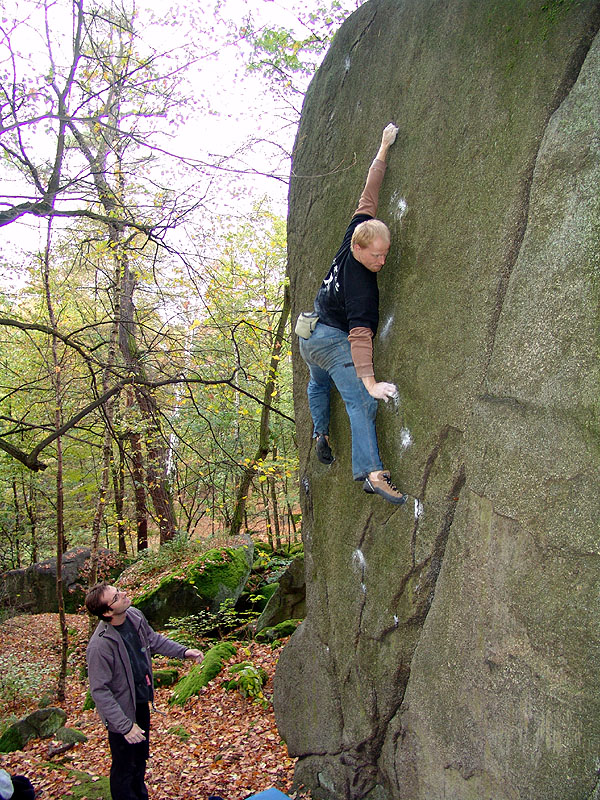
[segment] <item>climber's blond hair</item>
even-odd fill
[[[376,219],[369,219],[359,224],[355,229],[352,236],[351,247],[357,246],[364,248],[371,244],[375,239],[379,238],[389,243],[391,240],[390,232],[387,226],[383,221]]]

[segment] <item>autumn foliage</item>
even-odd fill
[[[156,692],[156,707],[161,713],[151,714],[151,758],[148,766],[147,783],[151,800],[200,800],[218,794],[227,800],[242,800],[252,794],[273,786],[290,795],[294,762],[277,732],[271,705],[254,702],[237,691],[228,691],[222,684],[232,677],[226,669],[183,706],[169,706],[172,688],[159,688]],[[94,710],[83,711],[87,686],[82,677],[89,622],[85,616],[68,615],[72,643],[66,700],[59,704],[67,713],[67,725],[82,731],[89,740],[59,755],[50,756],[49,752],[57,743],[50,740],[30,741],[23,751],[0,756],[0,766],[12,773],[26,774],[45,800],[85,799],[89,795],[81,793],[81,772],[92,776],[92,787],[109,774],[110,758],[106,733]],[[47,692],[52,692],[60,654],[56,614],[12,617],[0,626],[4,655],[11,653],[34,674],[41,672],[48,675]],[[268,674],[263,696],[270,699],[274,671],[279,651],[258,643],[235,643],[235,653],[226,664],[250,662]],[[0,714],[3,718],[10,714],[20,717],[34,709],[43,692],[38,685],[35,696],[24,701],[2,694]],[[181,676],[193,666],[188,662],[178,662]],[[168,660],[156,659],[157,666],[167,666]],[[110,800],[108,793],[93,796]],[[54,705],[55,698],[47,697]]]

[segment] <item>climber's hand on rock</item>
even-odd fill
[[[379,400],[383,400],[387,402],[397,396],[398,390],[394,384],[386,382],[377,382],[373,378],[371,382],[362,381],[365,383],[365,387],[371,396]]]
[[[382,136],[382,145],[388,147],[392,145],[395,141],[397,136],[398,131],[398,127],[393,123],[389,123],[384,130]]]

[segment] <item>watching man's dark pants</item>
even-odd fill
[[[136,722],[144,732],[146,737],[145,741],[135,744],[129,744],[123,734],[108,732],[112,761],[110,776],[110,787],[112,800],[148,800],[148,794],[145,784],[145,775],[146,763],[149,756],[149,745],[150,711],[148,703],[136,705]]]

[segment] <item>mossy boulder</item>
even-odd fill
[[[63,726],[55,732],[53,738],[64,743],[69,744],[85,743],[89,740],[82,732],[74,728],[66,727]]]
[[[259,589],[254,595],[253,609],[260,611],[264,610],[268,602],[279,587],[279,582],[275,582],[268,584],[266,584]]]
[[[38,709],[9,727],[0,738],[0,752],[7,753],[22,749],[29,740],[36,738],[49,738],[59,729],[63,726],[67,715],[63,709],[56,707]]]
[[[266,628],[272,627],[286,620],[303,618],[306,613],[306,589],[304,563],[304,556],[302,555],[294,559],[277,584],[277,588],[273,593],[257,621],[255,629],[258,633]]]
[[[269,554],[273,554],[273,547],[266,542],[258,541],[254,545],[256,551]]]
[[[163,577],[158,585],[134,600],[134,605],[143,612],[153,627],[161,627],[171,618],[185,617],[206,609],[216,614],[224,600],[231,599],[235,602],[239,597],[250,574],[253,560],[253,544],[249,543],[237,548],[215,548],[204,553],[186,567],[175,567],[173,571]]]
[[[183,705],[191,697],[198,694],[201,688],[205,686],[220,673],[226,660],[235,654],[236,650],[233,644],[226,642],[221,642],[210,649],[206,654],[201,664],[193,667],[185,678],[178,682],[169,701],[170,705]]]
[[[154,670],[153,675],[155,687],[167,687],[176,684],[179,678],[179,673],[178,668],[170,667],[168,668]]]
[[[303,621],[300,619],[290,619],[281,622],[274,626],[265,628],[258,632],[255,637],[258,642],[273,642],[282,638],[293,634],[298,626]]]
[[[111,800],[110,786],[109,777],[105,776],[99,778],[75,771],[69,774],[76,774],[80,779],[80,783],[74,786],[68,794],[64,795],[63,800]]]
[[[109,777],[107,776],[100,777],[83,772],[83,771],[71,769],[63,764],[53,762],[49,762],[43,766],[64,773],[66,777],[74,778],[79,782],[71,787],[69,792],[63,795],[62,800],[111,800]]]

